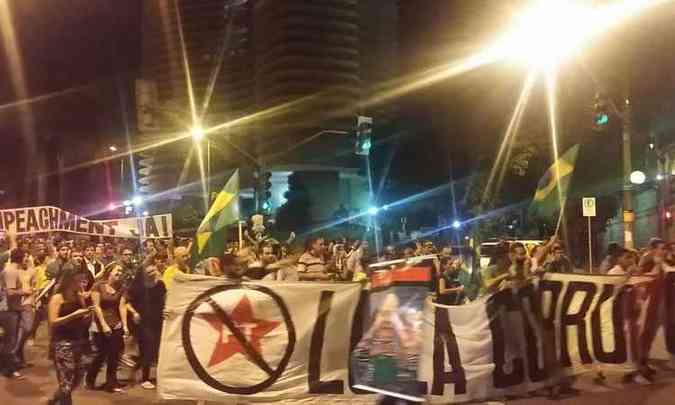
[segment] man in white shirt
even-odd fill
[[[21,249],[14,249],[10,254],[10,259],[2,274],[7,293],[9,310],[15,312],[19,320],[15,346],[12,353],[20,368],[25,368],[24,347],[32,331],[35,316],[33,308],[34,296],[34,289],[36,282],[34,265],[33,267],[32,257],[28,256],[26,252]]]

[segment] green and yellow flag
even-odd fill
[[[539,182],[532,202],[530,208],[530,214],[536,217],[552,217],[555,213],[560,211],[566,200],[570,184],[574,171],[579,149],[579,145],[574,145],[561,156],[546,172]]]
[[[209,210],[198,228],[193,245],[192,258],[193,264],[208,257],[218,257],[223,254],[227,240],[228,230],[228,226],[238,222],[239,218],[239,172],[237,169],[231,176],[220,193],[216,197]]]

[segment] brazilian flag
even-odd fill
[[[566,200],[570,184],[574,171],[579,149],[578,143],[565,152],[546,172],[539,182],[532,202],[530,208],[530,215],[541,218],[553,217],[556,213],[560,211]]]
[[[209,210],[198,228],[193,245],[192,254],[192,262],[197,263],[202,260],[209,257],[218,257],[222,255],[225,249],[228,235],[228,226],[239,221],[239,172],[237,169],[231,176],[220,193],[216,197]]]

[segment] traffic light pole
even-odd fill
[[[629,249],[634,249],[635,244],[634,231],[635,216],[633,208],[633,187],[630,181],[630,176],[632,172],[632,152],[631,148],[632,136],[632,119],[631,114],[632,110],[629,97],[627,95],[623,102],[622,123],[623,174],[623,213],[624,235],[624,246]]]

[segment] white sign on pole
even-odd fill
[[[583,198],[582,200],[583,212],[583,216],[586,217],[595,217],[596,215],[596,199],[593,197],[589,198]]]

